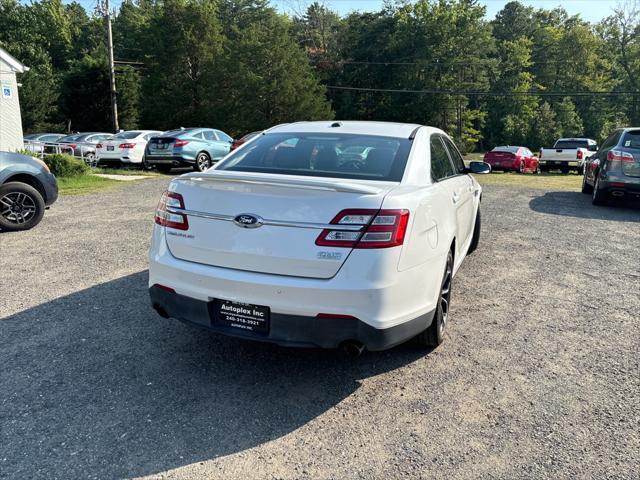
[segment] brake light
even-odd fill
[[[607,155],[607,160],[610,162],[620,162],[625,163],[630,162],[630,163],[634,162],[634,156],[629,153],[617,150],[610,150]]]
[[[396,210],[348,209],[340,212],[330,223],[337,228],[324,229],[315,241],[316,245],[321,246],[367,249],[372,248],[386,248],[398,246],[403,244],[409,219],[409,211],[404,209]]]
[[[124,149],[128,149],[135,148],[136,144],[134,143],[121,143],[118,148]]]
[[[157,208],[155,216],[155,223],[164,227],[182,230],[189,230],[187,215],[176,212],[172,209],[184,209],[184,201],[182,195],[174,192],[165,191],[162,195]]]
[[[77,144],[68,144],[68,147],[72,149],[75,149],[77,146]]]
[[[582,150],[578,149],[576,155],[576,159],[578,160],[582,160],[583,158],[583,154]]]
[[[103,148],[103,144],[99,143],[97,144],[96,145],[96,149],[100,149]]]
[[[174,143],[174,147],[181,147],[186,145],[190,142],[188,140],[176,139]]]

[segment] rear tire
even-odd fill
[[[599,177],[597,177],[593,188],[592,204],[598,206],[604,206],[607,202],[607,197],[606,193],[602,191],[599,187]]]
[[[422,346],[435,348],[443,342],[444,338],[444,333],[448,322],[449,314],[449,306],[450,302],[453,266],[453,252],[450,250],[448,254],[439,297],[438,298],[438,303],[432,323],[427,329],[416,337],[418,344]]]
[[[474,226],[474,229],[470,245],[468,249],[467,254],[468,255],[472,254],[477,248],[479,244],[480,237],[481,231],[481,217],[480,206],[478,209]]]
[[[33,187],[27,184],[20,182],[10,182],[0,186],[0,230],[9,231],[19,231],[31,229],[39,223],[44,215],[45,205],[42,195]]]
[[[586,175],[583,175],[582,185],[581,192],[585,194],[589,194],[593,193],[593,187],[587,183],[586,179]]]
[[[200,152],[196,157],[194,167],[195,172],[203,172],[212,166],[211,158],[208,153],[204,152]]]

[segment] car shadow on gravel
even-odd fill
[[[366,353],[356,360],[336,351],[293,349],[219,336],[155,315],[147,297],[147,272],[143,271],[66,296],[0,320],[0,422],[0,471],[9,478],[120,478],[152,474],[238,452],[278,438],[303,426],[354,393],[363,379],[404,366],[425,355],[425,351],[410,345],[400,346],[390,352]]]
[[[541,213],[551,214],[581,218],[608,220],[624,222],[640,222],[640,202],[629,200],[612,200],[608,206],[594,206],[591,202],[591,196],[577,192],[557,191],[559,192],[548,192],[543,195],[530,200],[529,205],[532,210]]]

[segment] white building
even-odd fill
[[[4,49],[0,48],[0,151],[14,151],[23,148],[23,135],[16,73],[24,73],[30,69],[24,65],[8,53]]]

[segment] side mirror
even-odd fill
[[[482,174],[487,174],[491,172],[491,165],[485,162],[479,161],[473,161],[469,163],[469,166],[467,170],[471,173]]]

